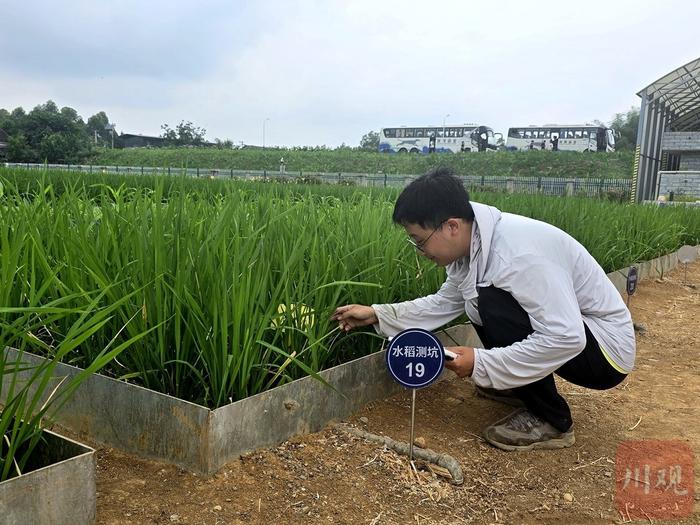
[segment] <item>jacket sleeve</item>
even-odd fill
[[[545,377],[581,352],[586,344],[584,325],[571,277],[563,268],[542,258],[513,261],[507,274],[493,285],[509,292],[527,313],[534,331],[525,339],[505,347],[486,349],[475,348],[475,360],[472,378],[478,386],[500,389],[507,389],[526,385]]]
[[[379,323],[373,326],[378,333],[386,337],[391,337],[403,330],[409,328],[422,328],[428,330],[433,330],[442,326],[465,312],[465,303],[457,282],[455,278],[448,276],[446,280],[436,293],[410,301],[390,304],[373,304]]]

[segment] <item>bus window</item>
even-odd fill
[[[422,129],[417,129],[416,131],[416,135],[414,136],[422,138],[424,135],[424,130]]]
[[[525,138],[528,139],[532,138],[532,132],[530,130],[526,130],[525,133]]]
[[[582,130],[575,130],[574,135],[574,137],[578,139],[582,138]]]
[[[397,135],[396,133],[397,138],[403,138],[405,135],[405,130],[403,129],[397,129]]]

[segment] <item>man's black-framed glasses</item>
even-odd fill
[[[441,229],[444,224],[446,220],[440,223],[428,236],[427,238],[419,242],[417,242],[410,237],[407,238],[407,241],[419,251],[424,253],[424,249],[430,239],[434,234],[436,232]]]

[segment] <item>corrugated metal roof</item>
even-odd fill
[[[647,96],[649,102],[658,102],[671,112],[670,125],[672,129],[679,131],[691,130],[700,128],[700,57],[670,72],[637,93],[639,97]]]

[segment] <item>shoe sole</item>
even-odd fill
[[[506,451],[520,451],[543,450],[551,450],[567,448],[575,444],[575,435],[572,435],[540,442],[536,442],[529,445],[511,445],[491,440],[486,437],[483,438],[489,443],[497,448]]]

